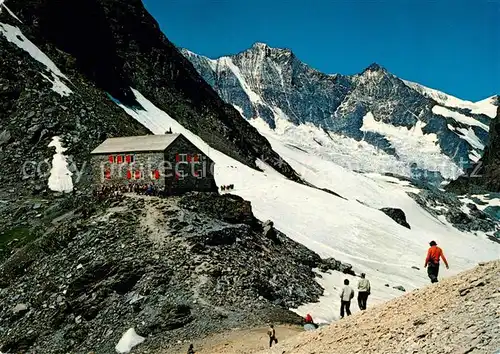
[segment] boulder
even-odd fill
[[[403,210],[396,208],[382,208],[381,211],[383,212],[399,224],[409,229],[411,229],[411,227],[408,223],[406,219],[406,216]]]
[[[9,131],[7,130],[3,130],[5,131],[0,132],[0,146],[7,144],[10,140],[11,139],[11,135]]]
[[[344,272],[342,273],[349,274],[354,276],[356,275],[354,271],[352,269],[352,265],[347,263],[341,263],[339,267],[339,271]]]
[[[263,236],[277,243],[279,240],[277,236],[276,230],[274,229],[273,222],[269,220],[267,220],[263,225]]]

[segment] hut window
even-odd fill
[[[140,170],[136,170],[138,171],[135,171],[135,179],[141,179],[142,175],[141,171]]]
[[[111,179],[111,171],[110,169],[107,169],[104,171],[104,175],[106,179]]]
[[[200,154],[194,154],[193,157],[193,161],[195,162],[199,162],[200,160]]]
[[[129,170],[127,170],[126,174],[126,178],[130,180],[132,177],[132,172]]]
[[[122,164],[124,161],[124,157],[121,155],[117,155],[116,157],[116,161],[118,164]]]
[[[152,171],[151,176],[152,179],[159,179],[160,177],[160,171],[158,170],[154,170],[156,171]]]
[[[188,155],[186,154],[176,154],[176,162],[187,162],[188,160]]]
[[[126,163],[134,163],[135,161],[134,155],[126,155],[125,158]]]

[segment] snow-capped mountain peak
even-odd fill
[[[365,72],[369,71],[374,72],[380,71],[385,72],[386,72],[386,69],[377,63],[373,62],[375,63],[370,64],[364,71]]]
[[[260,42],[256,42],[252,45],[252,49],[264,50],[270,48],[266,43]]]
[[[258,120],[288,139],[287,134],[303,125],[307,126],[307,134],[302,134],[300,143],[292,139],[297,146],[310,148],[309,140],[313,141],[325,131],[332,137],[337,135],[369,144],[378,151],[378,158],[384,161],[382,168],[377,163],[377,172],[393,172],[407,175],[420,171],[430,171],[433,176],[451,178],[479,159],[487,142],[489,118],[494,116],[496,109],[493,98],[475,103],[464,101],[418,84],[400,79],[378,63],[373,63],[356,75],[348,76],[339,74],[327,75],[312,68],[298,59],[289,49],[273,48],[264,43],[257,42],[250,48],[240,53],[213,60],[187,53],[187,57],[207,82],[211,84],[223,99],[234,106],[243,116],[253,122]],[[417,139],[406,139],[408,129],[414,129],[417,125],[421,127],[424,135],[432,134],[436,139],[422,139],[430,145],[423,148]],[[375,130],[366,129],[366,117],[372,117],[377,124]],[[330,144],[321,142],[323,153],[333,157]],[[357,166],[362,169],[369,169],[373,166]],[[339,139],[349,145],[348,141]]]

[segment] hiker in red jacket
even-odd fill
[[[449,266],[446,258],[441,248],[437,247],[437,243],[434,241],[432,241],[428,244],[430,245],[425,262],[424,268],[427,267],[427,271],[428,275],[431,280],[431,283],[435,283],[438,282],[439,264],[441,258],[445,264],[446,268],[449,269]]]
[[[320,327],[317,325],[319,324],[314,323],[312,316],[309,314],[307,314],[304,320],[304,321],[306,325],[308,324],[314,326],[316,328]]]

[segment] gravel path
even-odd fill
[[[267,331],[268,327],[261,327],[250,329],[236,329],[232,331],[213,335],[201,340],[193,342],[194,347],[196,354],[211,354],[215,353],[222,354],[245,354],[252,353],[263,350],[269,346]],[[279,341],[295,336],[299,333],[304,332],[303,328],[298,326],[276,326],[276,334]],[[185,354],[190,343],[186,343],[166,352],[161,352],[158,354]]]

